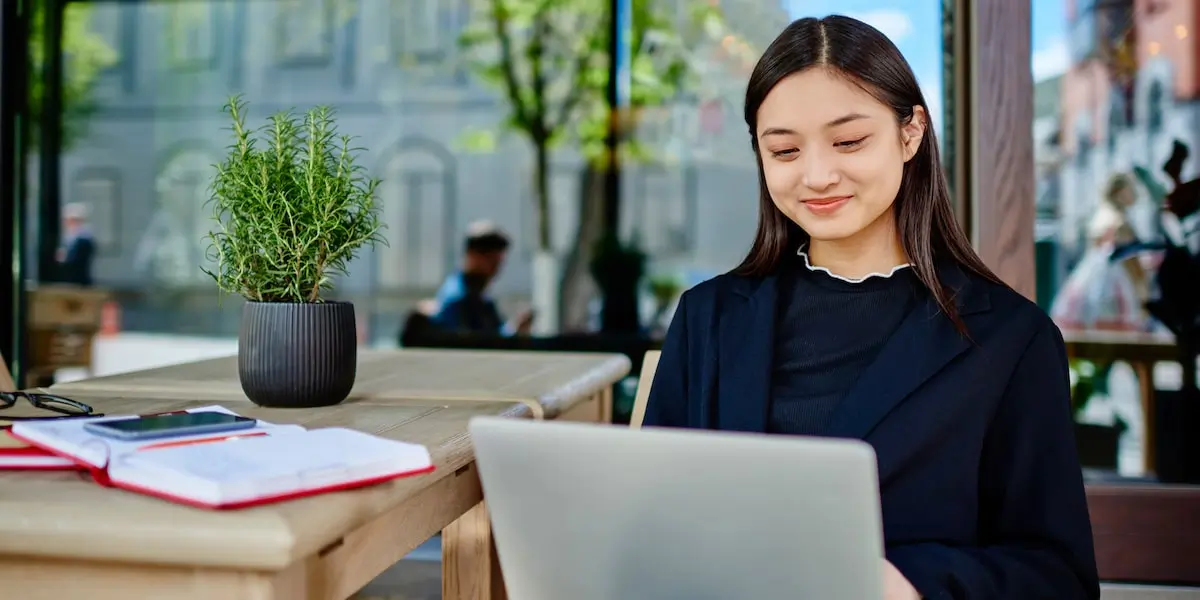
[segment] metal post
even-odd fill
[[[43,21],[43,55],[45,59],[42,74],[43,94],[38,135],[40,155],[38,167],[40,178],[38,210],[38,235],[37,278],[42,281],[51,280],[57,268],[55,257],[60,241],[60,209],[61,197],[60,164],[63,104],[63,24],[67,0],[42,0],[45,13]]]
[[[623,0],[610,0],[609,37],[608,51],[609,59],[609,75],[606,93],[606,101],[609,113],[609,124],[605,142],[607,159],[607,168],[605,172],[605,202],[604,207],[605,235],[619,236],[620,226],[620,196],[621,196],[619,132],[621,116],[622,77],[626,68],[624,36],[624,22],[627,11]]]
[[[25,113],[28,54],[27,30],[28,16],[22,12],[22,2],[2,1],[0,5],[0,263],[7,266],[7,273],[0,277],[0,351],[18,385],[24,378],[24,348],[23,344],[24,318],[24,283],[22,269],[22,239],[19,225],[23,222],[24,192],[24,170],[20,155],[25,132],[21,117]]]

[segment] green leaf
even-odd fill
[[[375,194],[380,180],[369,178],[356,160],[362,149],[354,146],[354,138],[338,133],[333,109],[321,105],[299,116],[291,112],[274,113],[260,128],[251,129],[245,124],[246,104],[236,95],[224,109],[230,114],[233,142],[225,159],[216,165],[209,202],[215,227],[208,235],[208,257],[216,268],[205,271],[223,292],[238,294],[252,301],[304,303],[322,302],[322,294],[330,289],[333,274],[345,274],[349,263],[361,247],[385,242]]]
[[[86,132],[87,119],[97,110],[92,95],[98,77],[104,70],[117,62],[118,54],[103,38],[91,30],[93,7],[85,3],[72,3],[66,5],[64,13],[62,47],[64,64],[62,93],[61,144],[63,149],[67,149]],[[27,0],[32,10],[30,18],[28,80],[28,107],[31,122],[27,150],[31,151],[37,147],[41,114],[45,106],[45,88],[43,78],[45,58],[43,33],[45,24],[45,11],[44,0]]]
[[[495,151],[497,144],[497,135],[495,131],[485,130],[469,130],[462,133],[457,139],[455,145],[464,150],[478,153],[491,152]]]
[[[471,21],[457,41],[467,55],[463,65],[481,81],[502,93],[510,108],[499,128],[516,133],[543,150],[564,142],[574,144],[586,159],[598,165],[606,159],[605,138],[608,134],[609,112],[605,102],[608,79],[608,50],[611,19],[608,0],[475,0]],[[729,35],[718,7],[702,1],[693,11],[691,21],[681,23],[670,5],[649,0],[632,2],[631,26],[628,34],[632,50],[630,103],[633,110],[664,105],[676,99],[681,91],[696,83],[688,63],[690,51],[708,49]],[[620,140],[622,155],[634,160],[654,160],[651,149],[636,143],[628,134]],[[536,64],[543,76],[543,86],[535,85]],[[537,206],[549,206],[543,199],[536,199]],[[550,216],[538,213],[539,224]]]

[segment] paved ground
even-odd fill
[[[440,539],[434,538],[422,546],[384,573],[355,596],[352,600],[441,600],[441,554]]]

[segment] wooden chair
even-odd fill
[[[630,420],[630,428],[640,428],[644,419],[648,399],[652,383],[660,357],[661,351],[657,350],[646,351],[635,396],[635,401]]]

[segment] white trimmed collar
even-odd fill
[[[872,272],[860,278],[849,278],[831,272],[828,268],[812,265],[809,256],[806,251],[806,246],[801,246],[797,251],[797,255],[803,258],[805,267],[811,271],[818,272],[822,272],[833,278],[846,282],[854,284],[861,283],[873,277],[884,278],[890,278],[900,271],[911,266],[908,262],[895,266],[888,273]]]

